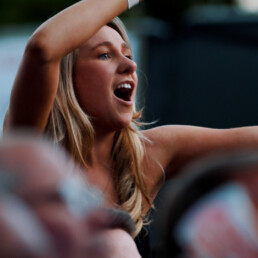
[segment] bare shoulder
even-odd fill
[[[186,126],[174,125],[163,125],[165,126],[160,126],[156,127],[146,130],[142,131],[145,136],[151,141],[160,142],[158,141],[163,141],[165,137],[167,139],[168,135],[170,137],[176,136],[175,135],[179,130],[184,128]]]
[[[180,145],[180,138],[183,138],[182,135],[187,134],[187,126],[173,125],[167,125],[163,126],[159,126],[148,130],[143,131],[144,136],[145,136],[150,140],[146,145],[146,155],[150,160],[154,160],[159,163],[159,164],[165,171],[167,166],[175,157],[177,152]]]
[[[150,141],[152,146],[158,151],[164,151],[164,148],[174,149],[175,145],[175,144],[182,143],[182,141],[188,137],[190,137],[195,134],[203,132],[204,128],[191,126],[179,125],[163,125],[165,126],[161,126],[155,127],[151,129],[143,131],[143,133]],[[158,148],[160,147],[161,149]]]
[[[174,148],[173,131],[177,131],[176,127],[172,126],[161,126],[150,129],[142,131],[143,135],[149,140],[145,142],[145,152],[144,165],[144,169],[147,179],[147,185],[150,190],[151,194],[152,194],[154,198],[165,180],[165,169],[169,161],[174,155]],[[168,139],[168,134],[170,135],[169,140]]]
[[[200,156],[211,152],[231,149],[251,147],[258,147],[258,126],[233,128],[231,129],[217,129],[193,126],[169,125],[154,128],[143,132],[144,134],[150,141],[146,148],[147,155],[157,158],[163,168],[168,179],[178,174],[183,166],[192,160]]]

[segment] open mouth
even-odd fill
[[[125,101],[131,101],[132,91],[132,86],[130,84],[126,83],[124,84],[122,84],[117,87],[114,91],[115,96]]]

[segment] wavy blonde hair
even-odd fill
[[[143,209],[143,201],[147,201],[151,208],[151,200],[146,188],[145,179],[143,171],[144,141],[147,140],[141,133],[139,129],[140,123],[136,122],[141,118],[141,111],[138,112],[134,111],[133,118],[129,126],[125,127],[116,133],[112,151],[113,165],[112,170],[114,183],[118,199],[118,206],[129,213],[135,222],[136,226],[135,236],[139,233],[143,225],[147,221]],[[73,84],[73,69],[78,51],[76,49],[61,60],[60,69],[60,75],[58,89],[57,93],[47,126],[46,133],[56,142],[64,146],[77,162],[87,167],[84,158],[90,153],[94,139],[94,129],[91,123],[91,119],[81,108],[75,95]],[[107,25],[117,31],[130,47],[130,44],[128,36],[124,26],[119,18],[115,18],[110,22]]]

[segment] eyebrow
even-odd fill
[[[102,42],[98,44],[91,48],[91,51],[93,51],[99,47],[104,46],[112,47],[114,45],[109,41],[105,41],[103,42]],[[127,48],[125,49],[131,50],[131,48],[129,46],[126,42],[123,42],[121,45],[122,48]]]

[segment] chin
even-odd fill
[[[120,130],[124,128],[128,128],[126,127],[130,126],[131,121],[129,122],[119,123],[121,124],[117,125],[116,129],[117,128],[116,130]]]
[[[117,124],[117,130],[119,130],[127,127],[131,124],[132,120],[132,117],[126,119],[125,118],[120,120]]]

